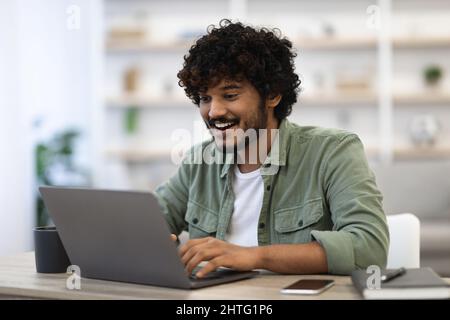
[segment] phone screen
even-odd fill
[[[332,286],[334,282],[333,280],[311,279],[304,279],[296,282],[282,289],[282,293],[295,293],[314,294],[319,293]]]

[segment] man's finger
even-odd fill
[[[178,239],[178,238],[175,234],[171,234],[171,238],[173,241],[177,241]]]
[[[208,274],[209,273],[216,270],[218,268],[223,266],[223,259],[222,255],[211,260],[202,268],[196,273],[196,277],[201,278]]]
[[[190,274],[191,274],[194,269],[203,261],[208,261],[216,258],[222,254],[222,251],[219,249],[208,249],[206,250],[197,252],[191,259],[186,262],[186,269],[189,275]]]
[[[185,265],[196,255],[204,253],[209,250],[211,246],[208,243],[204,242],[200,242],[202,243],[197,243],[196,245],[191,247],[183,254],[180,253],[180,257],[183,264]]]
[[[204,243],[209,241],[211,239],[208,237],[204,238],[194,239],[188,241],[182,246],[180,247],[179,252],[180,256],[182,256],[191,248],[199,244]]]

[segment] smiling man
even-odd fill
[[[386,265],[389,236],[381,201],[382,197],[376,185],[374,176],[368,166],[362,144],[357,135],[342,130],[299,126],[286,120],[296,102],[300,81],[294,70],[294,54],[291,42],[279,35],[277,30],[258,29],[222,19],[218,27],[210,27],[206,35],[197,40],[184,58],[183,69],[178,73],[179,83],[184,88],[187,95],[199,108],[200,113],[213,138],[191,149],[175,175],[155,191],[172,233],[178,236],[184,229],[189,232],[190,240],[180,248],[180,255],[189,273],[202,261],[208,261],[196,275],[201,277],[221,266],[239,270],[266,269],[276,272],[297,274],[312,273],[348,274],[355,269],[375,265],[382,267]],[[191,161],[196,154],[225,161]]]

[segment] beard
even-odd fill
[[[252,145],[256,145],[260,137],[260,130],[267,129],[267,112],[264,101],[261,97],[256,108],[248,108],[251,109],[257,109],[252,112],[248,113],[244,119],[237,117],[232,117],[220,119],[213,119],[207,122],[206,124],[210,132],[214,139],[216,148],[218,151],[224,154],[234,153],[236,155]],[[214,121],[221,121],[225,122],[233,120],[238,124],[229,129],[222,131],[214,128]]]

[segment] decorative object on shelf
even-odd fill
[[[111,44],[127,43],[129,42],[134,43],[145,42],[148,35],[148,30],[147,26],[148,22],[148,15],[146,11],[139,10],[129,19],[128,19],[110,27],[107,36],[107,42]]]
[[[139,76],[140,72],[138,67],[130,67],[125,71],[123,79],[123,89],[126,96],[132,97],[136,95],[139,89]],[[127,134],[132,134],[136,132],[138,128],[139,116],[139,111],[137,106],[130,105],[125,109],[124,122],[125,130]]]
[[[137,92],[138,88],[139,78],[139,69],[136,67],[130,67],[125,71],[124,75],[123,88],[126,94],[130,94],[133,95]]]
[[[174,93],[174,81],[172,78],[168,78],[164,80],[163,85],[163,93],[165,97],[165,98],[170,97],[172,97]]]
[[[315,89],[321,91],[325,89],[325,74],[320,71],[316,71],[313,75],[313,80],[315,87]],[[303,80],[302,78],[302,82],[303,84]]]
[[[145,39],[146,34],[145,30],[139,29],[140,28],[122,27],[113,27],[109,30],[108,35],[108,42],[110,43],[123,42],[136,42],[143,41],[143,39]]]
[[[336,30],[334,26],[329,22],[324,21],[324,22],[321,23],[321,31],[324,37],[327,38],[334,37],[336,34]]]
[[[138,127],[139,119],[139,112],[138,107],[134,106],[131,106],[125,109],[125,127],[127,134],[133,134],[137,131]]]
[[[372,68],[370,67],[357,69],[349,67],[345,68],[340,67],[336,73],[335,88],[339,94],[348,95],[363,96],[368,94],[372,92],[373,90],[372,86],[373,76]]]
[[[428,88],[437,88],[441,82],[441,80],[443,76],[443,72],[441,67],[437,65],[429,65],[424,69],[423,74],[425,82]]]
[[[415,146],[422,147],[428,147],[433,146],[436,142],[439,133],[441,128],[440,124],[436,118],[436,117],[430,114],[421,114],[413,117],[409,125],[410,137]]]
[[[338,127],[342,129],[347,129],[350,127],[351,121],[351,115],[348,109],[342,109],[338,111],[337,116]]]

